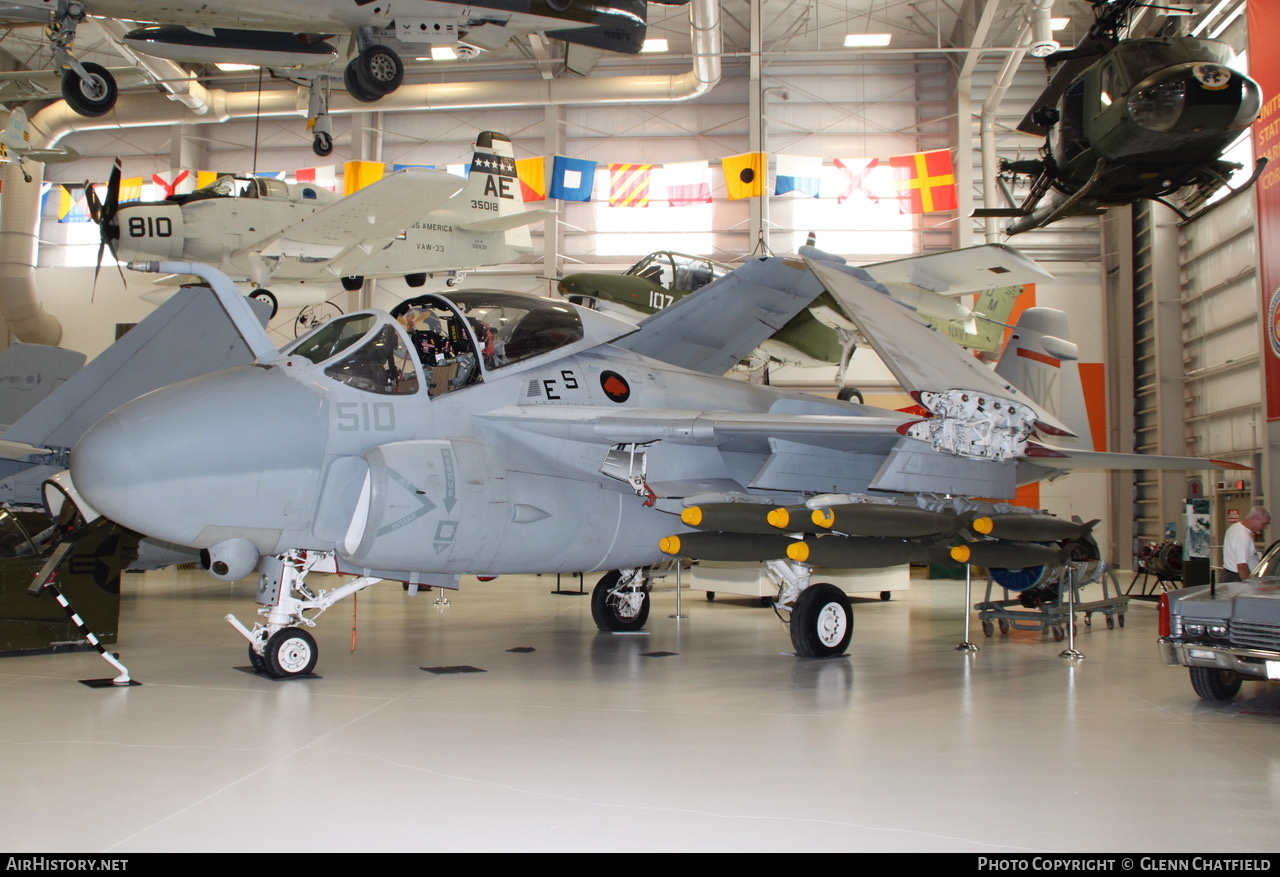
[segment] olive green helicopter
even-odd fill
[[[1075,49],[1055,52],[1044,59],[1052,75],[1046,88],[1018,126],[1018,131],[1046,138],[1038,159],[1001,160],[999,185],[1008,207],[975,210],[978,217],[1010,217],[1005,231],[1010,235],[1044,227],[1064,217],[1099,214],[1107,208],[1149,199],[1167,204],[1186,222],[1210,208],[1209,199],[1225,187],[1232,197],[1252,185],[1266,164],[1260,157],[1249,179],[1233,188],[1229,178],[1243,167],[1221,156],[1259,115],[1262,97],[1257,83],[1231,66],[1235,54],[1222,41],[1185,36],[1125,37],[1133,10],[1150,5],[1136,0],[1093,0],[1095,22]],[[1020,178],[1030,178],[1030,190],[1016,205],[1008,184]],[[1188,190],[1181,208],[1163,199],[1181,190]]]

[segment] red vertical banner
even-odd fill
[[[1262,112],[1253,125],[1254,156],[1268,158],[1268,165],[1256,183],[1258,242],[1258,265],[1264,338],[1261,351],[1264,367],[1266,417],[1268,421],[1280,420],[1280,54],[1272,50],[1280,39],[1280,16],[1275,15],[1274,0],[1248,0],[1247,13],[1250,47],[1250,74],[1260,86],[1263,100]]]

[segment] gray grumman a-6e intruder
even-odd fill
[[[106,517],[156,540],[200,549],[209,572],[232,581],[258,570],[262,624],[236,627],[249,639],[252,663],[274,676],[303,675],[315,666],[314,615],[379,578],[454,589],[461,575],[609,570],[592,592],[593,618],[602,630],[638,629],[650,611],[646,568],[670,555],[765,560],[800,656],[842,654],[853,632],[850,602],[840,588],[810,581],[813,566],[876,567],[927,559],[965,533],[971,562],[1013,569],[1060,562],[1089,526],[963,498],[1012,496],[1017,483],[1076,466],[1217,468],[1206,459],[1138,457],[1049,448],[1032,433],[1068,434],[1057,418],[890,299],[865,272],[811,250],[807,259],[757,258],[636,326],[562,301],[477,289],[412,297],[389,312],[369,311],[336,318],[278,353],[225,276],[202,265],[164,263],[134,267],[204,276],[245,339],[257,362],[187,380],[128,402],[90,428],[71,453],[71,477],[83,498]],[[933,417],[928,419],[719,377],[820,294],[825,286]],[[1074,344],[1028,328],[1017,335],[1035,354],[1005,358],[1051,370],[1074,355]],[[332,591],[312,591],[303,580],[311,570],[329,570],[357,577]]]

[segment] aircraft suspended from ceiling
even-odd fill
[[[1258,116],[1261,106],[1260,88],[1252,79],[1230,66],[1234,58],[1231,48],[1221,41],[1188,37],[1121,38],[1133,9],[1148,5],[1136,0],[1093,0],[1096,21],[1077,48],[1054,53],[1044,60],[1054,75],[1017,130],[1046,138],[1039,159],[1001,161],[1003,194],[1010,207],[977,209],[975,217],[1011,217],[1005,231],[1011,235],[1043,227],[1068,216],[1100,214],[1106,207],[1132,204],[1146,198],[1168,204],[1186,220],[1203,213],[1209,200],[1242,166],[1221,158],[1224,152]],[[1020,177],[1031,178],[1030,191],[1017,206],[1004,183]],[[1188,188],[1190,214],[1162,199]],[[1242,192],[1256,180],[1267,160],[1260,158],[1247,182],[1231,191]]]
[[[566,65],[577,72],[589,72],[602,51],[639,54],[647,29],[647,0],[486,0],[482,4],[460,0],[399,0],[394,6],[385,0],[275,0],[267,5],[257,0],[226,0],[160,8],[145,0],[8,0],[0,14],[9,19],[46,20],[56,66],[62,71],[62,94],[77,113],[89,117],[102,116],[113,109],[119,92],[113,75],[99,64],[81,61],[71,52],[78,26],[88,15],[155,24],[130,31],[124,38],[125,45],[144,54],[190,63],[238,62],[280,70],[296,70],[289,78],[310,86],[309,126],[316,155],[325,156],[333,150],[328,118],[328,74],[320,70],[337,60],[339,49],[330,41],[341,35],[350,34],[342,80],[353,99],[371,103],[397,90],[405,76],[400,51],[424,52],[428,46],[450,46],[463,58],[503,47],[513,35],[538,33],[568,43]],[[685,5],[689,0],[653,0],[668,5]]]
[[[120,203],[121,165],[114,166],[102,197],[92,185],[85,186],[91,218],[100,226],[99,266],[106,250],[121,261],[199,261],[215,264],[235,281],[252,286],[252,295],[278,307],[293,308],[324,303],[339,279],[347,290],[359,289],[366,278],[403,277],[410,286],[423,286],[429,274],[448,274],[448,286],[455,286],[465,270],[511,261],[534,252],[528,226],[555,213],[548,210],[524,210],[512,144],[504,134],[479,132],[467,178],[432,169],[412,168],[395,172],[344,198],[310,183],[291,183],[263,177],[220,176],[206,187],[160,201]]]

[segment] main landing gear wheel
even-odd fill
[[[1232,671],[1203,667],[1190,667],[1190,678],[1195,691],[1203,700],[1218,701],[1229,701],[1240,691],[1243,679],[1240,675]]]
[[[69,106],[78,114],[88,117],[98,117],[106,114],[115,106],[118,92],[116,83],[111,73],[100,65],[87,61],[81,65],[88,77],[83,77],[70,67],[62,72],[61,90],[64,98]]]
[[[363,103],[372,103],[384,96],[367,88],[359,79],[353,66],[354,61],[344,69],[343,79],[347,92],[356,100]]]
[[[354,70],[354,77],[367,92],[376,94],[380,97],[394,92],[403,82],[404,68],[399,56],[392,50],[383,45],[374,45],[364,49],[350,64],[348,68]]]
[[[259,654],[251,644],[248,648],[249,661],[252,667],[257,673],[267,673],[267,668],[266,661],[263,655]]]
[[[267,674],[275,678],[288,678],[306,675],[311,673],[317,661],[318,655],[318,647],[312,635],[306,630],[296,627],[288,627],[280,630],[270,637],[265,647],[263,656]]]
[[[266,302],[270,307],[270,311],[268,315],[268,319],[274,318],[278,310],[278,301],[273,293],[265,288],[258,288],[249,294],[249,298],[260,301]]]
[[[591,608],[593,620],[601,631],[611,632],[640,630],[646,622],[650,611],[650,594],[644,583],[633,585],[641,574],[636,572],[631,585],[622,585],[622,572],[615,570],[607,573],[599,580],[592,593]]]
[[[790,630],[792,642],[797,654],[804,657],[829,657],[843,654],[847,648],[853,632],[853,615],[850,600],[841,589],[831,584],[819,583],[804,589],[796,600],[791,615]]]

